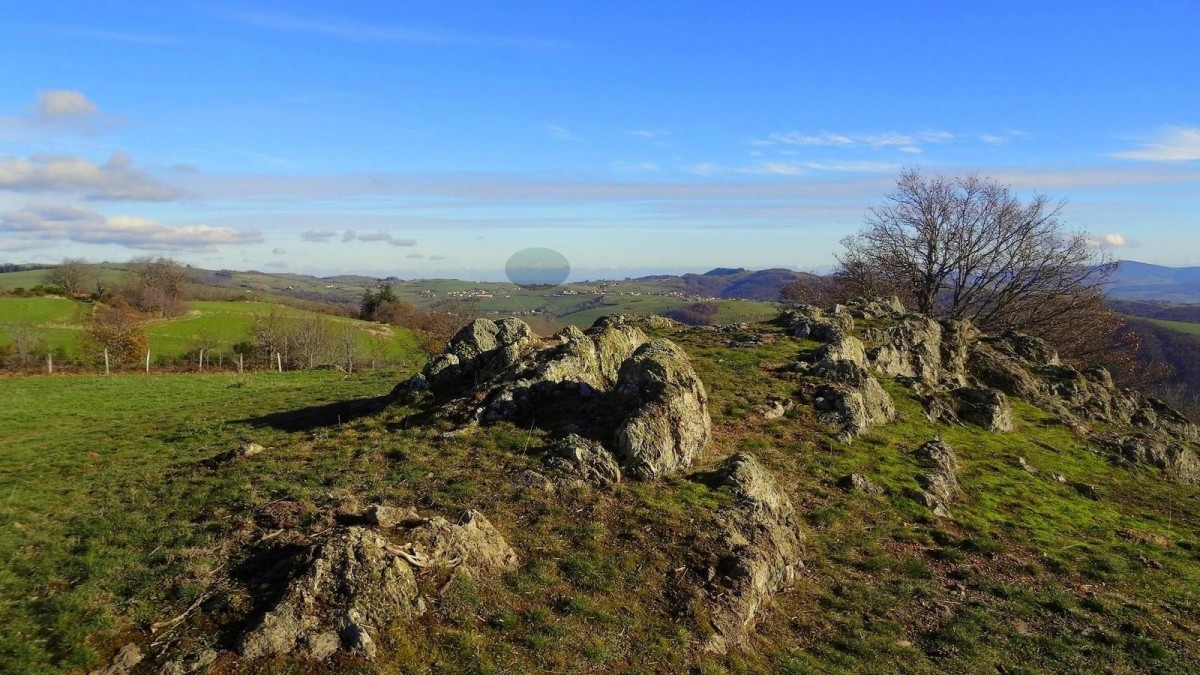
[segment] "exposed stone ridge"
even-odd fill
[[[612,484],[621,476],[602,444],[611,444],[612,453],[629,474],[643,479],[664,476],[688,467],[712,435],[707,394],[684,351],[667,339],[650,341],[639,325],[674,327],[674,322],[616,315],[599,318],[586,332],[570,326],[546,341],[536,337],[526,324],[515,319],[473,321],[449,342],[446,353],[430,360],[422,372],[397,387],[396,395],[412,403],[431,392],[439,401],[439,413],[457,423],[539,420],[552,433],[579,433],[571,447],[550,446],[560,469],[595,484]],[[554,406],[580,412],[581,419],[550,427],[544,410]]]
[[[795,581],[796,569],[801,567],[803,534],[798,527],[792,502],[767,470],[751,454],[739,453],[727,459],[714,472],[702,478],[709,486],[731,490],[737,501],[718,514],[724,553],[708,589],[712,635],[705,645],[706,650],[720,653],[744,645],[753,631],[763,603]]]

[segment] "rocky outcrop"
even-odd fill
[[[1109,447],[1125,460],[1133,463],[1157,467],[1172,479],[1182,483],[1200,486],[1200,456],[1192,449],[1178,442],[1173,442],[1143,434],[1119,438],[1109,443]]]
[[[964,387],[953,390],[952,395],[956,402],[958,418],[965,422],[978,425],[988,431],[1009,432],[1015,428],[1012,412],[1007,398],[1000,390]]]
[[[581,437],[575,434],[570,434],[566,437],[553,441],[547,448],[547,463],[553,468],[563,474],[591,484],[605,487],[617,484],[621,477],[620,468],[612,454],[600,444]]]
[[[618,378],[617,391],[631,411],[618,426],[614,435],[615,453],[622,465],[639,478],[649,478],[671,474],[689,465],[708,442],[711,432],[707,393],[684,352],[671,341],[655,340],[641,346],[621,366]]]
[[[851,361],[841,361],[816,370],[826,381],[817,387],[813,401],[814,408],[829,422],[839,426],[842,439],[849,440],[874,426],[885,424],[895,419],[896,411],[891,398],[875,378],[863,367]]]
[[[918,494],[918,500],[933,511],[934,515],[947,518],[951,517],[950,504],[958,497],[961,492],[957,478],[957,460],[951,447],[940,440],[936,439],[926,443],[916,450],[914,454],[918,462],[929,470],[917,477],[922,491]]]
[[[781,399],[772,397],[767,399],[763,404],[756,409],[758,416],[765,420],[773,420],[783,418],[794,406],[794,402],[789,399]]]
[[[360,526],[338,527],[307,553],[302,569],[287,586],[281,598],[262,618],[239,638],[238,650],[244,658],[259,658],[285,654],[320,662],[341,650],[367,659],[375,657],[377,635],[394,621],[422,613],[426,605],[418,590],[414,569],[430,567],[452,568],[453,574],[496,575],[517,569],[518,557],[500,534],[480,512],[466,511],[456,524],[440,517],[420,520],[403,535],[408,543],[398,546],[377,532]],[[410,511],[401,508],[392,513],[377,505],[370,508],[368,518],[393,527],[413,523]]]
[[[827,314],[817,307],[810,305],[800,305],[780,315],[779,321],[793,336],[824,342],[832,341],[837,335],[847,335],[854,330],[854,321],[846,311],[833,314]]]
[[[997,389],[1009,395],[1016,396],[1029,400],[1034,400],[1041,395],[1042,389],[1023,363],[985,344],[977,344],[971,350],[966,363],[967,372],[973,380],[986,387]]]
[[[253,658],[290,654],[313,660],[324,660],[340,649],[370,658],[375,654],[375,634],[393,620],[419,613],[422,607],[412,569],[400,555],[391,551],[389,543],[376,533],[359,526],[338,529],[313,551],[305,569],[288,587],[283,597],[257,624],[242,636],[238,648],[243,657]]]
[[[939,322],[924,316],[915,314],[904,316],[888,327],[867,329],[866,341],[874,345],[867,353],[872,369],[881,376],[906,378],[928,386],[960,386],[965,384],[969,339],[975,336],[975,331],[968,320],[948,320]]]
[[[803,535],[798,528],[794,509],[790,500],[767,470],[752,455],[740,453],[729,458],[702,480],[712,487],[730,490],[736,498],[735,503],[718,514],[724,552],[715,569],[708,590],[712,636],[705,645],[706,650],[722,654],[730,648],[744,645],[752,632],[761,607],[765,601],[792,583],[801,562]]]

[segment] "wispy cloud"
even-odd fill
[[[4,138],[5,132],[21,134],[53,132],[95,133],[119,121],[102,113],[97,105],[81,92],[75,90],[53,89],[38,91],[35,103],[25,111],[15,115],[0,117],[0,141]]]
[[[75,26],[52,26],[45,30],[52,34],[67,37],[158,47],[171,47],[180,45],[184,42],[177,37],[165,35]]]
[[[358,234],[352,230],[347,230],[342,237],[342,242],[350,242],[355,241],[371,243],[377,242],[381,242],[389,244],[393,246],[406,247],[416,246],[417,242],[412,239],[395,237],[388,233],[382,232],[363,234]],[[323,235],[327,233],[320,233]]]
[[[551,50],[566,47],[565,43],[549,39],[472,34],[433,27],[404,26],[365,22],[339,16],[249,10],[244,11],[205,10],[211,14],[231,22],[273,31],[310,35],[358,43],[389,43],[536,50]]]
[[[0,158],[0,191],[84,193],[88,199],[100,200],[159,201],[173,200],[181,196],[180,191],[159,182],[132,167],[130,158],[122,153],[114,153],[105,164],[100,165],[72,155],[35,155],[27,159],[15,157]]]
[[[36,112],[39,116],[50,119],[57,119],[89,117],[98,114],[99,108],[81,92],[70,90],[44,90],[38,92],[37,99]]]
[[[1105,248],[1135,248],[1140,246],[1140,242],[1132,240],[1121,234],[1117,233],[1107,233],[1095,235],[1088,241],[1094,246]]]
[[[337,232],[330,230],[309,230],[301,233],[301,240],[307,242],[314,242],[318,243],[330,241],[333,237],[337,236]]]
[[[1014,140],[1027,138],[1027,134],[1017,130],[1010,129],[1001,133],[985,133],[978,136],[979,140],[990,145],[1002,145]]]
[[[552,124],[548,124],[544,126],[545,131],[555,140],[562,141],[576,141],[581,140],[579,136],[567,128],[560,125]]]
[[[1158,162],[1175,162],[1200,160],[1200,127],[1172,127],[1162,131],[1158,136],[1138,149],[1114,153],[1113,156],[1118,158]]]
[[[287,249],[283,247],[276,247],[270,252],[274,255],[282,255],[287,253]]]
[[[98,244],[112,244],[141,250],[181,251],[204,252],[213,251],[217,245],[256,243],[262,241],[262,234],[256,230],[239,231],[232,228],[203,225],[171,225],[141,217],[120,215],[107,217],[88,208],[76,206],[43,206],[28,208],[0,215],[0,231],[17,233],[28,238],[44,240],[68,240],[81,243]]]
[[[288,159],[248,150],[234,150],[236,153],[268,165],[291,169],[300,168],[304,165]]]
[[[955,139],[956,135],[946,130],[929,130],[911,133],[886,132],[882,133],[846,133],[824,132],[814,134],[795,131],[773,133],[764,138],[750,139],[750,144],[756,146],[807,146],[840,147],[866,146],[874,148],[896,147],[902,151],[910,153],[920,152],[920,145],[924,143],[944,143]]]
[[[662,130],[638,129],[626,130],[622,132],[625,135],[648,140],[657,140],[669,135],[669,132]]]

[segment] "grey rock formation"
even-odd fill
[[[1011,408],[1005,395],[1000,390],[964,387],[951,392],[957,404],[958,417],[963,421],[977,425],[989,431],[1009,432],[1015,429]]]
[[[617,427],[614,437],[615,453],[622,466],[638,477],[651,478],[670,474],[688,466],[708,442],[711,432],[707,393],[683,350],[668,340],[654,340],[641,346],[622,365],[619,373],[617,390],[631,411]]]
[[[918,499],[940,517],[951,517],[950,504],[960,495],[961,491],[957,478],[958,467],[956,457],[951,447],[940,440],[935,439],[926,443],[919,448],[914,453],[919,463],[929,470],[918,477],[918,482],[922,489]]]
[[[610,486],[619,482],[621,477],[620,469],[613,455],[597,442],[586,439],[574,434],[570,435],[552,442],[547,449],[547,463],[558,471],[588,483],[601,486]]]
[[[884,490],[872,482],[862,474],[855,473],[844,476],[838,480],[837,486],[848,492],[857,492],[867,494],[883,494]]]
[[[314,660],[324,660],[340,649],[371,658],[376,650],[372,633],[382,629],[393,620],[418,613],[421,606],[413,573],[407,562],[389,549],[388,541],[364,528],[350,527],[337,530],[313,551],[305,570],[290,583],[283,597],[255,626],[242,635],[238,647],[242,657],[253,658],[290,654]]]
[[[801,563],[803,535],[799,529],[791,502],[767,470],[750,454],[740,453],[729,458],[704,479],[711,487],[729,489],[736,498],[735,503],[718,514],[725,553],[709,589],[710,615],[714,634],[705,646],[706,650],[719,653],[744,645],[752,632],[761,607],[769,598],[792,583]]]
[[[893,420],[896,414],[892,400],[876,379],[863,367],[851,361],[840,361],[825,367],[812,369],[827,380],[817,388],[813,401],[814,408],[831,422],[840,426],[843,440],[848,440],[874,426],[885,424]]]
[[[93,671],[91,675],[128,675],[143,661],[144,656],[139,647],[134,643],[128,643],[118,650],[109,666]]]
[[[1143,434],[1129,437],[1119,438],[1110,444],[1124,459],[1137,464],[1143,464],[1157,467],[1174,480],[1185,484],[1200,485],[1200,456],[1192,449],[1182,443]]]

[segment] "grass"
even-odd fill
[[[239,564],[274,503],[295,502],[303,529],[326,528],[334,512],[380,501],[451,517],[464,508],[481,509],[522,555],[521,569],[495,582],[454,581],[426,616],[380,637],[381,660],[372,665],[343,658],[331,669],[457,672],[604,671],[651,672],[1186,672],[1200,659],[1195,636],[1200,617],[1200,493],[1162,480],[1154,471],[1114,467],[1046,413],[1016,401],[1017,432],[1005,435],[928,423],[907,388],[886,382],[901,417],[849,444],[839,443],[802,402],[782,419],[763,421],[753,411],[768,396],[797,396],[804,384],[777,367],[814,352],[816,343],[787,338],[764,326],[768,341],[756,348],[726,348],[727,335],[701,331],[669,335],[688,351],[710,394],[715,437],[695,467],[703,471],[735,451],[751,451],[771,470],[794,501],[806,534],[805,565],[793,589],[764,606],[752,648],[722,657],[697,653],[705,629],[687,609],[715,546],[714,515],[731,497],[683,477],[652,483],[625,482],[612,492],[566,485],[552,493],[514,480],[523,471],[537,467],[542,430],[501,425],[449,438],[406,421],[412,409],[371,407],[404,373],[369,373],[348,378],[320,372],[226,376],[26,378],[0,380],[0,440],[0,671],[41,672],[95,668],[127,640],[147,645],[149,624],[175,616],[208,592],[226,598],[231,609],[200,610],[165,637],[182,649],[235,633],[250,611],[246,590],[221,572]],[[964,494],[950,520],[935,519],[913,499],[920,469],[910,451],[936,434],[955,447]],[[209,470],[199,463],[248,436],[269,449],[253,460]],[[834,486],[839,476],[864,472],[885,495],[848,494]],[[1096,486],[1103,498],[1094,502],[1048,477],[1055,472]],[[218,666],[223,671],[250,668],[225,654]],[[1018,455],[1041,470],[1036,477],[1017,467]],[[296,670],[281,661],[268,668]]]
[[[1160,326],[1184,333],[1196,335],[1200,335],[1200,323],[1196,323],[1154,319],[1149,320]]]
[[[388,339],[386,356],[391,359],[415,359],[417,345],[415,336],[408,330],[339,317],[332,317],[281,305],[257,302],[195,301],[189,304],[187,313],[174,318],[152,320],[146,325],[148,343],[153,355],[174,359],[189,352],[198,336],[209,336],[215,339],[218,353],[230,354],[233,344],[246,339],[256,316],[274,313],[291,318],[320,317],[341,324],[349,324],[359,328],[359,341],[365,349],[374,333],[383,335]],[[92,307],[89,303],[52,296],[26,298],[0,296],[0,344],[11,341],[19,331],[28,331],[46,342],[52,349],[61,347],[69,357],[76,353],[77,339],[87,325]]]

